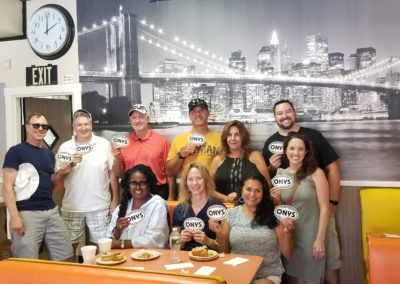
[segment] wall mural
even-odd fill
[[[119,0],[78,0],[78,28],[80,80],[83,85],[82,105],[93,114],[96,133],[109,139],[116,134],[125,134],[131,131],[127,114],[130,103],[142,103],[150,107],[152,127],[172,140],[174,136],[190,129],[187,104],[194,97],[204,98],[211,107],[210,123],[212,128],[220,131],[226,121],[237,119],[247,123],[254,148],[261,150],[267,137],[277,130],[271,108],[276,100],[287,98],[293,101],[297,109],[298,119],[302,125],[320,130],[339,154],[343,180],[400,181],[400,142],[400,39],[398,35],[400,2],[396,0],[367,1],[347,0],[246,0],[137,0],[133,1]]]

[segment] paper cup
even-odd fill
[[[101,254],[108,252],[111,250],[112,239],[108,238],[102,238],[98,240],[98,245],[100,253]]]
[[[83,259],[83,263],[88,264],[95,264],[95,259],[97,248],[98,247],[91,245],[87,245],[89,246],[85,246],[81,247],[81,250]]]

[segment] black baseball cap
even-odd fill
[[[195,98],[197,99],[193,99],[189,102],[188,106],[189,110],[190,113],[195,107],[199,106],[203,109],[207,109],[208,111],[208,104],[203,99]]]

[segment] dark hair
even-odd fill
[[[299,182],[308,176],[314,173],[317,168],[317,164],[313,154],[313,149],[311,145],[311,143],[307,136],[304,135],[296,132],[289,132],[287,138],[285,139],[283,149],[284,147],[284,154],[287,158],[286,152],[288,145],[290,141],[296,138],[302,140],[304,143],[306,152],[305,155],[304,159],[301,166],[296,173],[295,177],[297,182]]]
[[[295,109],[293,104],[290,100],[286,99],[281,99],[283,100],[280,100],[276,102],[275,103],[273,107],[273,112],[275,116],[275,110],[277,106],[284,103],[288,103],[292,108],[295,113]]]
[[[270,190],[267,181],[264,176],[258,173],[252,173],[244,178],[242,181],[242,196],[243,194],[243,190],[245,182],[249,180],[256,180],[260,182],[262,186],[263,196],[262,194],[262,199],[256,208],[256,212],[254,217],[251,223],[251,227],[254,228],[257,226],[266,226],[270,229],[273,229],[278,226],[278,221],[274,214],[274,210],[275,208],[274,204],[270,195]]]
[[[129,184],[131,177],[131,175],[137,172],[138,172],[144,175],[148,184],[148,190],[150,194],[151,189],[154,189],[157,183],[157,180],[155,175],[151,169],[151,168],[145,165],[141,164],[140,164],[131,168],[125,172],[121,180],[121,186],[123,190],[118,217],[119,218],[124,217],[126,214],[127,207],[129,199],[132,197],[131,192],[130,194]]]
[[[242,144],[241,147],[244,151],[244,155],[246,158],[250,154],[252,150],[250,148],[250,135],[247,129],[243,123],[237,120],[232,120],[234,121],[227,122],[225,125],[221,134],[221,141],[223,153],[226,157],[230,152],[229,145],[228,147],[227,139],[229,132],[232,127],[236,127],[239,129],[239,133],[242,140]]]
[[[39,112],[35,112],[31,114],[27,117],[26,122],[26,123],[30,123],[30,120],[34,117],[38,117],[36,118],[43,117],[47,120],[48,123],[48,120],[46,116],[42,113]]]

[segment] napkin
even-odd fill
[[[210,274],[216,270],[216,267],[204,266],[203,266],[197,270],[197,271],[193,273],[199,275],[212,275]]]
[[[236,266],[248,261],[248,259],[240,257],[236,257],[234,258],[224,262],[224,264],[235,266]]]
[[[187,263],[169,264],[164,267],[168,270],[181,269],[185,268],[194,267],[192,263],[191,262],[187,262]]]

